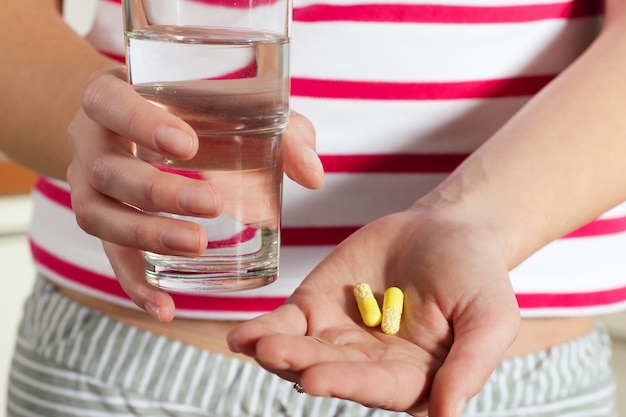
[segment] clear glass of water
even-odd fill
[[[196,293],[231,291],[260,287],[277,280],[278,270],[283,169],[283,149],[282,136],[289,114],[288,30],[290,9],[288,0],[226,1],[201,2],[190,0],[123,0],[129,81],[144,98],[180,117],[196,129],[200,142],[199,151],[193,159],[185,161],[170,159],[138,146],[136,155],[159,170],[213,183],[220,194],[225,210],[216,218],[194,218],[165,213],[150,213],[199,223],[205,230],[210,241],[201,257],[192,258],[146,253],[146,278],[153,285],[175,292]]]

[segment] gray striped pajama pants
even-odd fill
[[[405,414],[367,408],[348,401],[297,394],[291,383],[265,371],[253,364],[202,350],[122,324],[72,302],[54,290],[44,279],[40,278],[26,304],[10,375],[7,417],[128,417],[132,416],[215,417],[331,417],[398,417]],[[608,337],[602,326],[576,341],[554,347],[546,351],[505,361],[496,369],[483,391],[469,402],[465,415],[491,417],[615,417],[614,384],[610,367],[610,345]]]

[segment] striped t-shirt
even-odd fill
[[[593,0],[554,1],[546,0],[442,0],[438,1],[400,0],[393,2],[366,0],[294,0],[291,39],[292,108],[313,120],[317,131],[317,147],[326,171],[326,186],[320,191],[305,190],[287,179],[284,188],[283,219],[280,273],[278,281],[261,289],[208,296],[174,295],[179,316],[220,319],[246,319],[279,306],[313,267],[339,242],[362,225],[386,214],[404,210],[431,189],[563,69],[576,59],[598,34],[602,16],[601,2]],[[580,229],[548,245],[510,273],[524,317],[592,314],[613,311],[626,305],[626,205],[621,205]],[[31,231],[31,243],[36,264],[52,280],[116,303],[134,306],[119,287],[98,240],[79,230],[72,214],[67,184],[42,178],[34,191],[35,215]],[[95,21],[87,38],[104,53],[123,60],[124,48],[120,0],[98,0]],[[196,0],[200,3],[210,3],[216,0]]]

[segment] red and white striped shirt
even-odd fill
[[[207,296],[174,295],[179,316],[218,319],[245,319],[279,306],[313,267],[340,241],[364,224],[388,213],[404,210],[432,188],[493,133],[530,98],[582,53],[598,33],[603,8],[599,0],[552,1],[548,0],[439,0],[437,4],[416,0],[381,1],[367,0],[295,0],[291,40],[292,106],[316,124],[318,149],[327,174],[325,188],[314,192],[285,181],[280,276],[276,283],[257,290]],[[626,205],[621,205],[584,227],[548,245],[510,273],[524,317],[593,314],[613,311],[626,306]],[[42,178],[34,191],[35,216],[31,231],[32,250],[38,267],[51,279],[114,302],[132,306],[115,279],[98,240],[79,230],[71,211],[68,187],[63,183]],[[98,0],[96,19],[87,37],[102,53],[123,59],[124,48],[120,0]]]

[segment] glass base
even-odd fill
[[[197,258],[188,259],[184,258],[163,256],[146,253],[146,278],[149,283],[167,291],[192,294],[237,291],[261,287],[276,281],[278,273],[278,259],[261,261],[257,259],[221,260]]]

